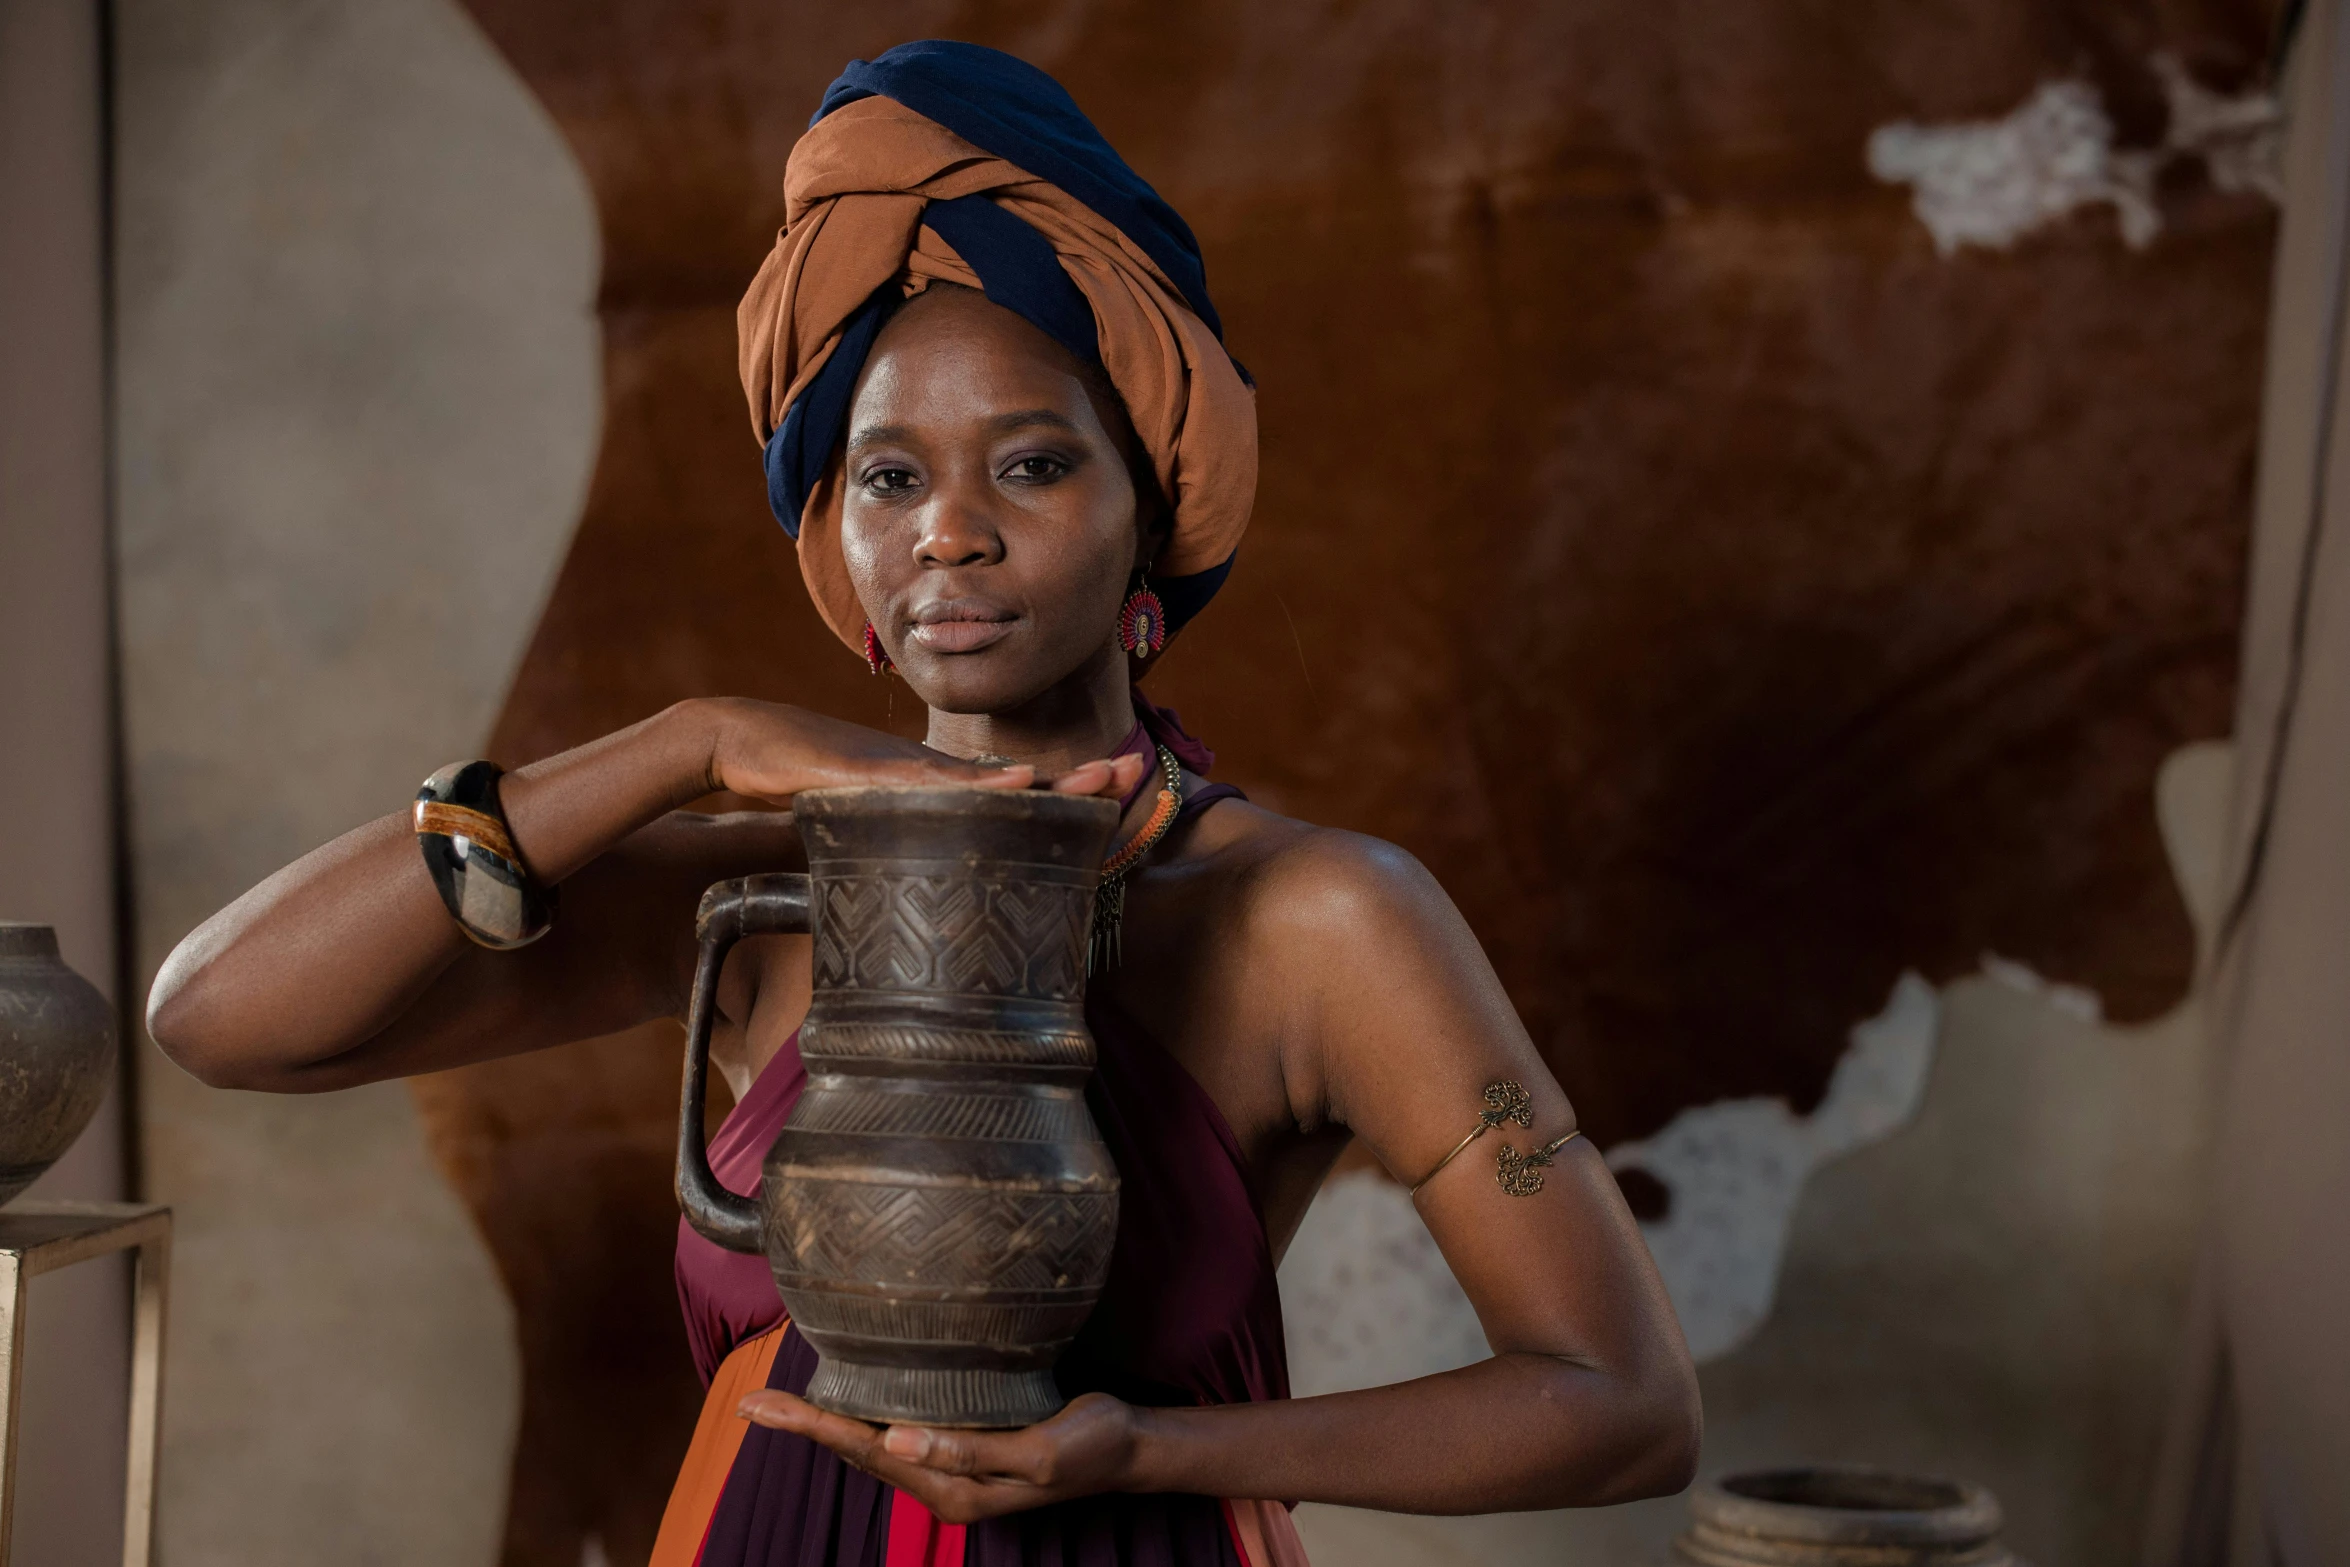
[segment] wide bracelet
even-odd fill
[[[471,761],[446,767],[424,782],[415,800],[414,823],[420,850],[437,892],[462,931],[480,946],[503,951],[528,946],[552,929],[557,903],[554,889],[541,887],[522,861],[500,805],[498,781],[502,770],[489,761]]]

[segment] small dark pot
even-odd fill
[[[1675,1543],[1678,1558],[1707,1567],[2013,1567],[2015,1560],[1998,1539],[2003,1520],[1997,1498],[1981,1486],[1859,1467],[1807,1466],[1736,1474],[1699,1486],[1690,1494],[1691,1526]]]
[[[54,931],[48,925],[0,922],[0,1204],[15,1198],[64,1154],[94,1115],[111,1080],[116,1057],[114,1013],[97,989],[62,963]]]
[[[689,1020],[678,1173],[680,1205],[697,1231],[729,1249],[766,1252],[790,1318],[820,1357],[806,1396],[818,1406],[865,1420],[1000,1428],[1035,1423],[1063,1406],[1051,1367],[1089,1315],[1103,1287],[1116,1228],[1119,1178],[1083,1097],[1096,1055],[1084,1018],[1085,959],[1095,885],[1119,812],[1109,800],[964,789],[843,789],[802,793],[794,807],[811,870],[718,884],[705,897],[698,923],[702,948]],[[808,1085],[766,1157],[758,1201],[727,1192],[712,1176],[702,1139],[704,1082],[717,979],[727,949],[743,934],[808,931],[814,939],[813,1001],[799,1038]]]

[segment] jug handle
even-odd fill
[[[701,901],[695,926],[700,949],[688,1016],[675,1187],[680,1206],[689,1224],[705,1238],[729,1250],[752,1253],[762,1250],[762,1209],[759,1200],[737,1194],[720,1183],[711,1167],[703,1135],[709,1048],[715,1016],[715,996],[725,956],[738,939],[748,935],[810,932],[811,879],[803,873],[775,873],[740,878],[711,885]]]

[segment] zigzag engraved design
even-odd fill
[[[821,1355],[804,1397],[822,1409],[879,1422],[900,1421],[940,1426],[1015,1427],[1037,1423],[1059,1412],[1065,1403],[1050,1371],[1010,1372],[973,1369],[922,1369],[868,1366]]]
[[[974,1303],[889,1301],[861,1295],[834,1294],[817,1282],[791,1276],[778,1282],[791,1318],[806,1333],[830,1332],[877,1340],[999,1346],[1050,1354],[1076,1336],[1100,1291],[1088,1290],[1062,1305],[998,1305]]]
[[[1094,1043],[1088,1033],[977,1030],[893,1024],[809,1023],[802,1034],[803,1059],[868,1059],[1091,1068],[1096,1058]]]
[[[815,950],[815,983],[821,987],[845,983],[852,970],[851,953],[864,945],[877,916],[886,908],[887,890],[873,878],[858,877],[820,880],[813,931]]]
[[[992,909],[1017,936],[1019,951],[1030,955],[1024,980],[1027,993],[1045,995],[1074,994],[1083,985],[1082,954],[1090,932],[1092,901],[1090,894],[1072,899],[1069,889],[1032,883],[1010,883],[997,887]]]
[[[1091,920],[1092,888],[1040,880],[974,881],[967,876],[871,872],[849,875],[820,869],[815,936],[815,976],[818,987],[932,991],[1070,1001],[1082,994],[1084,948]]]
[[[1099,1139],[1083,1100],[1076,1095],[970,1094],[920,1093],[849,1088],[807,1091],[800,1100],[789,1122],[793,1131],[980,1139],[1022,1142],[1092,1142]]]
[[[990,1188],[897,1187],[802,1178],[776,1183],[768,1199],[766,1247],[778,1270],[887,1287],[905,1285],[1014,1290],[1097,1288],[1106,1275],[1117,1212],[1116,1193],[1017,1192]]]

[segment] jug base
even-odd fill
[[[865,1365],[822,1355],[805,1394],[806,1401],[830,1412],[878,1423],[971,1428],[1015,1428],[1037,1423],[1058,1413],[1066,1403],[1050,1370],[1010,1371],[959,1368],[933,1369]]]

